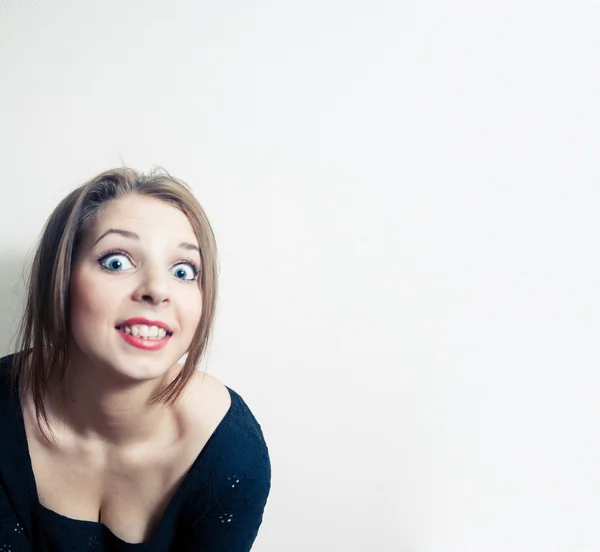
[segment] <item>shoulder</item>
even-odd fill
[[[3,378],[8,377],[10,372],[13,359],[15,355],[9,355],[0,357],[0,377]]]
[[[237,392],[226,386],[216,378],[200,371],[194,378],[185,397],[185,408],[187,424],[204,434],[198,438],[205,444],[192,470],[192,479],[209,477],[211,491],[218,493],[225,491],[237,482],[250,478],[267,492],[270,486],[271,468],[268,449],[262,429],[247,403]]]
[[[268,454],[267,447],[261,427],[245,400],[235,391],[224,384],[213,376],[199,370],[194,376],[186,392],[183,403],[183,411],[188,427],[192,426],[205,432],[210,432],[210,439],[236,445],[229,448],[231,453],[243,449],[245,456],[255,457]]]
[[[213,433],[227,414],[231,406],[231,398],[225,385],[215,378],[204,372],[197,370],[192,377],[181,398],[179,405],[179,413],[185,433],[195,438],[198,433],[208,433],[207,438]]]
[[[207,391],[214,386],[212,392],[227,395],[229,406],[188,474],[185,487],[184,502],[181,515],[185,525],[204,542],[208,539],[217,539],[220,544],[229,544],[228,550],[241,550],[242,542],[245,549],[254,540],[271,490],[271,465],[267,445],[260,425],[245,401],[237,392],[211,377],[204,375],[204,381]]]
[[[12,379],[11,375],[12,369],[12,363],[16,355],[12,354],[0,358],[0,391],[1,399],[4,400],[9,396],[13,395],[14,391]]]

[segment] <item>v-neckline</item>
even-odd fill
[[[186,484],[217,435],[227,423],[232,413],[235,394],[229,387],[225,386],[230,396],[230,404],[223,417],[214,430],[178,485],[155,527],[152,537],[148,540],[137,543],[132,543],[125,541],[113,533],[109,527],[100,521],[80,520],[63,515],[45,506],[40,502],[29,448],[20,393],[16,393],[17,406],[16,437],[22,443],[23,447],[19,449],[19,455],[26,472],[28,494],[32,496],[37,510],[64,523],[77,524],[83,527],[86,526],[97,532],[105,531],[122,547],[140,552],[156,543],[161,535],[167,528],[166,523],[176,510],[178,504],[183,499],[186,488]]]

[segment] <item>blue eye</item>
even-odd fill
[[[100,265],[104,268],[110,271],[115,272],[126,270],[132,267],[131,263],[126,255],[120,253],[116,254],[111,254],[104,257],[99,260]]]
[[[179,263],[172,268],[172,274],[177,278],[182,280],[191,281],[195,280],[197,277],[198,269],[194,266],[187,262],[183,263]]]

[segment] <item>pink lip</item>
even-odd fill
[[[142,325],[152,326],[156,326],[163,329],[171,334],[173,333],[170,327],[165,323],[161,321],[151,320],[139,317],[128,319],[120,323],[117,327],[118,328],[125,326]]]
[[[127,334],[121,330],[117,330],[119,334],[127,343],[140,349],[153,351],[161,349],[165,347],[170,339],[169,335],[161,339],[146,339],[136,336],[132,334]]]

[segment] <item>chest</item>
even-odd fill
[[[34,445],[30,453],[40,503],[46,508],[69,518],[103,523],[117,536],[128,543],[142,542],[152,537],[154,531],[176,490],[185,476],[194,458],[186,458],[185,451],[172,451],[157,458],[135,462],[103,458],[89,454],[71,454],[67,456],[59,452],[50,452]],[[180,452],[178,457],[174,452]]]
[[[109,454],[102,450],[81,446],[81,442],[69,438],[66,431],[64,440],[58,439],[56,445],[48,444],[39,434],[33,408],[30,401],[24,400],[23,416],[33,474],[39,501],[45,507],[67,518],[102,523],[116,536],[125,542],[138,543],[151,539],[172,498],[230,406],[230,397],[225,387],[220,384],[214,393],[206,392],[201,403],[194,394],[186,403],[183,399],[178,416],[177,432],[165,432],[166,437],[157,439],[152,446],[145,446],[135,452]]]

